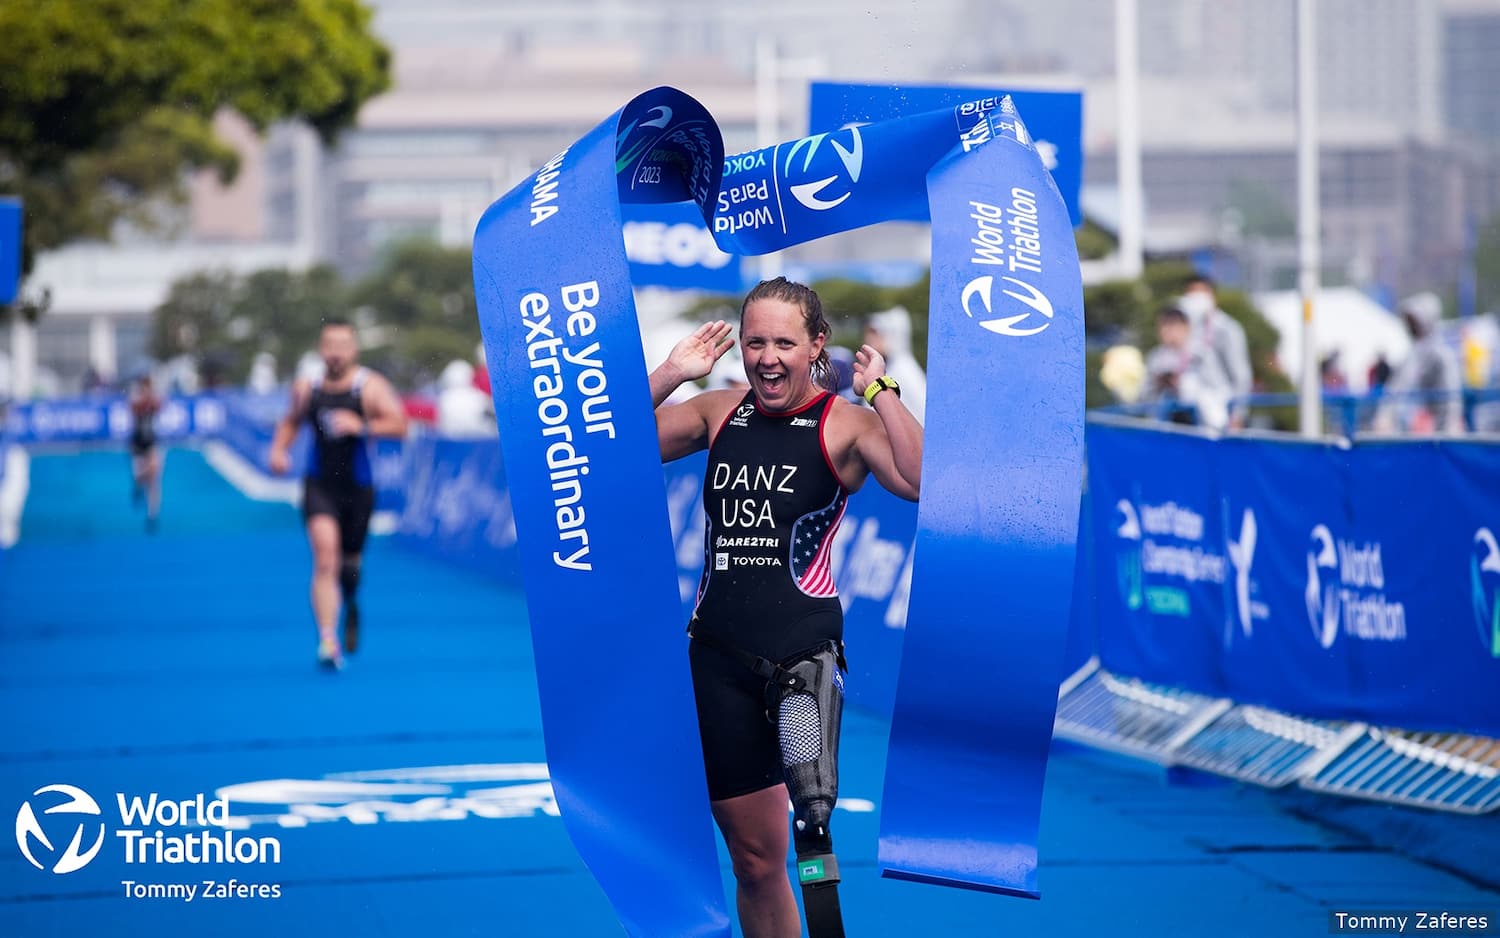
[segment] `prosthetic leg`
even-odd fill
[[[837,762],[844,692],[842,660],[836,645],[830,643],[808,656],[779,665],[777,678],[768,685],[769,715],[777,727],[785,779],[794,809],[794,842],[797,858],[797,869],[810,938],[843,938],[844,932],[837,889],[840,878],[829,827],[838,792]]]

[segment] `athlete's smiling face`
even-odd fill
[[[793,410],[811,401],[819,392],[812,379],[812,365],[823,350],[826,337],[809,335],[804,313],[798,305],[778,299],[762,298],[747,305],[741,320],[741,348],[748,380],[762,408],[769,411]]]

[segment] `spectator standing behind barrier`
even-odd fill
[[[886,374],[898,382],[902,390],[902,402],[919,423],[925,424],[925,405],[926,387],[925,372],[914,356],[912,349],[912,331],[910,314],[904,307],[898,306],[888,310],[872,314],[867,319],[864,332],[864,343],[872,347],[884,358]]]
[[[1175,304],[1162,309],[1158,315],[1158,335],[1161,342],[1147,354],[1147,381],[1143,400],[1158,405],[1157,414],[1163,419],[1186,423],[1193,422],[1190,412],[1196,412],[1198,424],[1221,430],[1227,425],[1230,384],[1217,357],[1206,350],[1196,339],[1186,312]]]
[[[440,389],[437,404],[437,430],[440,435],[449,438],[483,438],[495,436],[497,432],[491,397],[474,386],[475,367],[464,361],[454,360],[445,367],[439,379]]]
[[[1201,275],[1188,280],[1179,304],[1192,326],[1195,339],[1211,357],[1217,359],[1218,369],[1227,379],[1230,398],[1242,400],[1252,393],[1253,375],[1246,334],[1240,323],[1219,308],[1213,280]],[[1241,403],[1229,417],[1228,425],[1232,429],[1243,428],[1245,421],[1245,407]]]
[[[1392,375],[1392,368],[1383,351],[1378,354],[1376,361],[1368,369],[1367,380],[1369,393],[1375,395],[1381,392]]]
[[[1374,423],[1375,432],[1392,432],[1400,428],[1415,432],[1437,431],[1448,433],[1464,433],[1461,393],[1462,389],[1460,365],[1456,353],[1444,343],[1438,329],[1442,314],[1441,300],[1434,293],[1424,292],[1403,300],[1397,309],[1414,341],[1407,356],[1385,384],[1385,400],[1377,412]],[[1426,396],[1415,399],[1411,392],[1426,392]]]
[[[1339,364],[1339,352],[1335,350],[1323,358],[1319,365],[1322,387],[1325,392],[1340,393],[1346,393],[1349,387],[1348,382]]]

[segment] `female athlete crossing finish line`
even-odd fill
[[[786,797],[796,809],[798,865],[814,938],[841,933],[827,818],[836,798],[837,723],[842,712],[842,620],[830,573],[828,544],[847,497],[869,474],[904,498],[922,497],[881,810],[881,875],[1034,896],[1038,815],[1067,625],[1082,462],[1082,303],[1067,210],[1008,99],[982,101],[808,137],[726,159],[717,122],[692,97],[666,86],[640,94],[497,201],[482,218],[474,239],[475,287],[526,591],[549,772],[568,834],[632,937],[729,935],[708,803],[731,847],[747,933],[782,935],[796,926],[777,851],[786,849]],[[870,351],[860,356],[858,384],[870,407],[823,398],[815,377],[828,330],[811,291],[780,280],[756,288],[741,311],[741,341],[751,393],[707,393],[664,408],[669,392],[708,370],[728,346],[728,327],[708,326],[654,374],[647,373],[621,231],[621,203],[696,203],[722,251],[754,256],[925,210],[933,223],[926,436]],[[683,663],[677,569],[661,461],[708,448],[706,570]]]
[[[732,857],[740,922],[747,938],[777,938],[800,935],[797,907],[786,873],[788,795],[793,803],[797,867],[811,933],[818,938],[843,934],[829,821],[837,798],[837,755],[843,693],[842,610],[830,569],[830,550],[848,497],[872,474],[890,492],[914,502],[920,494],[923,429],[903,404],[881,356],[866,345],[856,355],[853,388],[873,406],[853,405],[827,390],[834,377],[825,347],[830,329],[815,291],[780,278],[755,286],[742,305],[739,342],[751,391],[711,390],[672,406],[662,404],[682,383],[706,377],[732,343],[727,322],[708,323],[680,342],[649,378],[663,460],[667,462],[707,448],[709,457],[702,498],[706,516],[704,572],[692,621],[690,656],[711,808]]]

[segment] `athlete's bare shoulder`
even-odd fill
[[[879,416],[869,407],[851,402],[840,396],[836,396],[828,413],[828,425],[825,439],[829,434],[841,441],[851,444],[858,436],[880,426]]]

